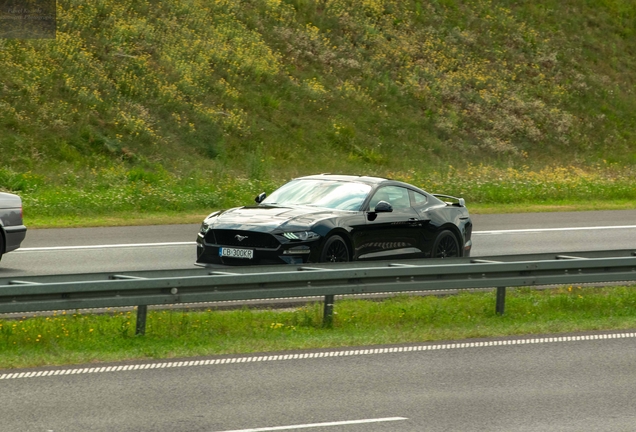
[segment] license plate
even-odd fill
[[[219,248],[219,256],[224,257],[244,259],[253,259],[253,249],[225,248]]]

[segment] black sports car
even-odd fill
[[[353,260],[469,256],[472,244],[471,239],[472,223],[462,198],[432,194],[402,182],[372,177],[336,175],[315,175],[294,179],[267,196],[263,193],[256,197],[257,205],[236,208],[212,213],[203,221],[197,239],[197,264],[266,264],[279,263],[298,264],[310,262],[340,262]]]

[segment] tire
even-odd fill
[[[433,245],[431,257],[436,258],[440,258],[457,257],[461,256],[460,253],[459,243],[456,237],[450,230],[444,230],[439,233]]]
[[[320,262],[349,262],[349,253],[348,248],[343,238],[337,235],[332,236],[327,238],[320,254]]]

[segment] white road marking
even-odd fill
[[[70,246],[42,247],[21,248],[14,252],[16,253],[50,251],[71,250],[94,249],[125,248],[140,247],[184,246],[192,246],[196,244],[195,240],[186,242],[172,242],[150,243],[114,244],[94,245]],[[627,225],[623,226],[598,226],[576,227],[550,228],[523,229],[501,230],[473,231],[472,235],[489,235],[506,234],[535,233],[561,231],[601,230],[620,229],[636,229],[636,225]]]
[[[91,249],[119,248],[140,247],[174,246],[193,245],[197,243],[192,241],[193,242],[174,242],[152,243],[117,244],[97,245],[69,246],[47,247],[19,248],[16,252],[31,252],[61,250]]]
[[[138,364],[85,368],[75,368],[24,372],[0,373],[0,380],[26,378],[40,378],[61,375],[74,375],[139,370],[201,366],[241,363],[250,363],[313,359],[329,357],[347,357],[365,355],[376,355],[411,352],[505,346],[510,345],[519,345],[572,342],[595,340],[636,338],[636,333],[615,333],[569,336],[560,336],[523,339],[503,339],[490,341],[472,342],[462,342],[442,344],[427,344],[386,348],[371,348],[360,350],[343,350],[257,356],[230,357],[204,360]]]
[[[373,423],[395,421],[407,420],[407,418],[401,417],[391,417],[387,418],[367,419],[357,420],[319,423],[291,425],[287,426],[269,427],[247,429],[224,431],[222,432],[259,432],[274,431],[298,429],[308,428],[323,427],[338,426],[356,424]]]
[[[623,229],[636,229],[636,225],[629,225],[625,226],[606,226],[584,227],[574,227],[552,228],[523,229],[501,230],[479,231],[473,231],[473,234],[480,235],[505,234],[530,233],[552,232],[557,231],[570,231],[593,230]]]

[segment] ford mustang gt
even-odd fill
[[[433,257],[437,258],[470,256],[472,224],[463,199],[445,195],[431,194],[407,183],[374,177],[335,175],[313,175],[292,180],[270,194],[261,193],[255,200],[258,204],[210,213],[203,222],[197,237],[197,265],[216,264],[241,265],[284,263],[297,264],[312,262],[343,262],[355,260],[417,258]]]

